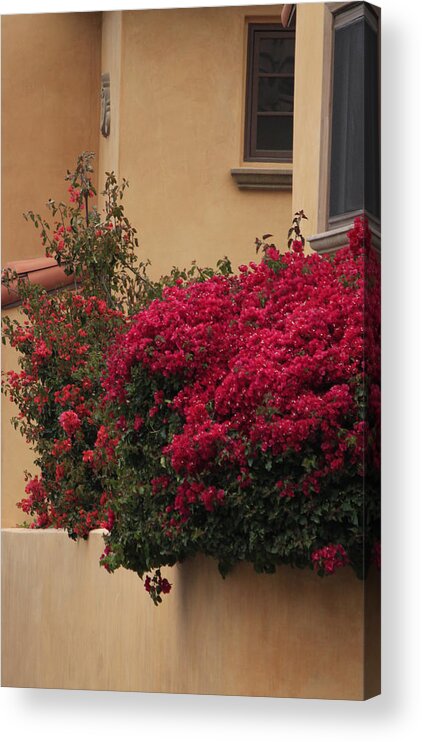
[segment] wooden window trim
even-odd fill
[[[259,73],[258,67],[259,53],[259,41],[264,34],[272,33],[287,39],[295,39],[295,30],[291,28],[287,30],[277,23],[250,23],[248,27],[246,94],[245,132],[244,147],[244,162],[292,162],[293,150],[259,150],[256,146],[257,127],[258,87],[256,81],[261,76],[266,77],[289,78],[294,80],[294,73]],[[294,117],[294,112],[267,112],[259,114],[263,116]]]

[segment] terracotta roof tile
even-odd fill
[[[53,291],[73,283],[73,276],[66,275],[63,269],[59,266],[54,258],[43,257],[17,261],[11,261],[5,264],[4,269],[10,269],[16,272],[20,278],[25,278],[32,283],[41,285],[48,291]],[[12,283],[9,288],[2,284],[1,291],[1,305],[3,308],[20,303],[16,291],[16,286]]]

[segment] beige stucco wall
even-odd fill
[[[143,11],[126,11],[122,15],[119,172],[131,182],[126,201],[128,214],[140,231],[142,255],[151,259],[154,275],[167,271],[174,264],[185,265],[195,258],[199,264],[214,265],[219,258],[228,253],[235,266],[255,258],[254,238],[269,232],[284,244],[291,219],[291,192],[239,191],[230,174],[231,169],[242,165],[247,26],[246,18],[278,18],[280,6],[254,7],[211,8]]]
[[[131,180],[127,202],[129,214],[142,235],[143,255],[152,258],[155,274],[163,272],[176,262],[212,263],[227,252],[236,264],[254,257],[254,237],[270,231],[283,244],[291,218],[291,193],[240,192],[230,176],[230,168],[242,165],[246,52],[246,20],[278,19],[281,5],[179,10],[49,14],[4,17],[2,21],[3,191],[3,262],[42,254],[36,233],[21,217],[26,209],[42,209],[47,197],[66,197],[63,173],[86,148],[97,152],[101,187],[105,170],[112,169]],[[107,140],[99,135],[99,78],[101,70],[111,72],[112,115],[111,134]]]
[[[155,607],[135,574],[121,569],[111,576],[97,564],[104,544],[100,533],[95,531],[86,542],[73,543],[63,532],[14,529],[3,533],[2,652],[2,684],[6,686],[68,688],[137,691],[361,699],[375,694],[379,687],[379,645],[368,626],[368,651],[365,659],[363,630],[365,603],[375,621],[379,615],[378,574],[373,573],[368,583],[359,581],[348,567],[323,580],[310,571],[280,568],[275,575],[258,575],[246,563],[237,567],[223,582],[213,560],[199,557],[166,572],[174,587],[161,606]]]
[[[303,209],[309,221],[302,223],[304,236],[314,235],[318,230],[318,217],[321,192],[321,169],[324,165],[320,161],[322,139],[326,132],[326,120],[327,110],[321,106],[325,92],[325,77],[329,72],[324,65],[326,58],[324,51],[328,42],[326,35],[327,18],[330,14],[324,3],[302,3],[297,5],[294,110],[294,144],[293,159],[294,163],[292,204],[293,212]]]
[[[122,36],[122,11],[102,12],[101,51],[101,72],[110,74],[110,106],[111,124],[109,137],[105,137],[100,135],[97,166],[101,178],[100,186],[105,172],[115,171],[116,177],[120,177],[119,168],[120,122],[120,100],[121,64],[122,48],[121,44]]]
[[[43,254],[36,230],[22,218],[22,213],[30,209],[42,211],[48,198],[65,199],[67,186],[63,179],[67,169],[72,169],[78,155],[85,150],[98,150],[100,75],[100,45],[101,13],[67,13],[63,14],[36,14],[2,17],[2,265],[7,261],[35,257]]]

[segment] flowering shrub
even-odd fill
[[[379,564],[379,263],[372,250],[367,224],[357,219],[346,246],[332,258],[304,254],[298,213],[289,234],[289,252],[281,255],[274,245],[258,243],[263,259],[241,266],[235,276],[227,259],[220,261],[216,271],[193,264],[189,270],[175,269],[156,283],[147,276],[147,264],[136,262],[137,233],[125,217],[122,202],[126,181],[119,185],[112,173],[106,174],[103,212],[90,205],[96,194],[91,182],[92,152],[80,157],[74,173],[68,173],[69,204],[49,202],[53,226],[31,211],[27,216],[41,232],[43,247],[74,279],[74,289],[51,295],[22,281],[18,283],[24,321],[4,319],[3,338],[20,352],[20,372],[8,371],[4,388],[19,409],[14,422],[34,449],[40,473],[28,479],[21,509],[34,518],[31,528],[64,527],[72,538],[83,537],[99,525],[107,530],[101,564],[110,572],[121,566],[137,571],[156,605],[172,588],[160,570],[199,552],[215,557],[223,577],[237,561],[251,561],[258,572],[273,572],[280,563],[311,568],[323,576],[349,564],[363,578],[371,558]]]
[[[96,407],[100,391],[99,378],[102,366],[102,355],[118,328],[123,328],[124,320],[122,313],[107,307],[104,301],[95,297],[85,298],[79,294],[67,292],[53,296],[38,292],[24,300],[22,307],[26,318],[22,324],[5,320],[4,336],[20,352],[21,370],[7,372],[5,390],[19,410],[15,423],[34,449],[41,474],[28,479],[25,490],[27,496],[18,504],[25,514],[36,516],[30,527],[49,527],[66,528],[72,537],[86,537],[91,529],[99,527],[106,519],[106,498],[100,472],[84,461],[83,454],[86,448],[94,447],[98,434]]]
[[[146,274],[147,263],[138,263],[134,252],[138,244],[135,230],[125,216],[122,201],[127,181],[118,184],[113,173],[107,173],[103,195],[105,207],[101,213],[92,203],[97,195],[91,180],[93,153],[84,153],[78,160],[75,171],[67,173],[69,203],[50,200],[47,205],[53,220],[52,225],[31,210],[26,216],[39,232],[47,256],[53,256],[66,273],[74,277],[74,287],[53,295],[5,271],[2,282],[13,286],[22,302],[23,320],[3,318],[3,339],[19,352],[20,372],[6,372],[3,390],[17,406],[18,414],[13,420],[35,452],[40,473],[33,477],[27,473],[26,496],[18,504],[23,512],[33,517],[30,528],[54,527],[66,529],[72,538],[87,537],[90,530],[100,527],[111,528],[114,516],[108,505],[109,494],[103,468],[114,460],[114,449],[118,439],[109,436],[100,418],[101,378],[106,351],[118,333],[124,329],[130,315],[161,295],[163,287],[184,280],[204,281],[214,272],[210,269],[199,269],[194,265],[187,271],[174,268],[170,275],[154,282]],[[219,273],[231,272],[229,260],[219,262]]]
[[[263,260],[239,267],[240,275],[214,276],[202,283],[189,283],[165,288],[162,296],[140,312],[110,350],[104,382],[105,417],[108,434],[116,439],[115,461],[106,465],[113,521],[102,562],[111,570],[122,565],[143,575],[199,552],[216,557],[223,576],[237,561],[251,561],[259,572],[273,572],[278,564],[308,565],[324,575],[348,564],[363,578],[379,534],[379,263],[370,246],[370,235],[365,223],[357,219],[346,246],[331,259],[303,253],[302,239],[293,239],[291,252],[281,255],[273,245],[265,245]],[[159,603],[161,571],[146,577],[145,587]]]
[[[66,273],[74,276],[74,288],[52,295],[6,272],[2,280],[8,284],[14,281],[22,306],[23,320],[12,320],[6,316],[3,322],[3,340],[19,351],[20,372],[8,371],[3,389],[20,410],[14,422],[34,450],[40,474],[33,477],[27,473],[26,496],[19,504],[24,513],[34,516],[31,527],[65,527],[71,537],[86,537],[91,529],[98,527],[106,520],[106,495],[99,470],[95,471],[83,460],[83,450],[95,446],[98,430],[96,414],[104,352],[118,330],[122,330],[126,320],[126,306],[137,301],[142,271],[135,267],[134,248],[137,244],[136,233],[125,217],[121,201],[126,183],[119,187],[113,175],[108,173],[104,191],[105,209],[102,214],[89,205],[97,194],[91,182],[93,153],[86,153],[79,158],[75,171],[66,175],[69,184],[69,204],[49,200],[48,205],[53,221],[52,226],[38,214],[29,211],[26,216],[39,231],[46,255],[54,257]]]

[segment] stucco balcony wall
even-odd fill
[[[6,686],[291,697],[363,700],[379,692],[379,643],[376,639],[379,616],[379,576],[374,571],[366,583],[359,581],[348,567],[325,580],[310,572],[281,567],[275,575],[257,575],[248,564],[239,565],[223,582],[213,560],[200,556],[165,572],[174,587],[161,606],[155,607],[135,574],[121,569],[111,576],[97,564],[104,545],[100,530],[92,533],[87,542],[74,543],[61,531],[34,531],[16,528],[2,531],[2,684]]]

